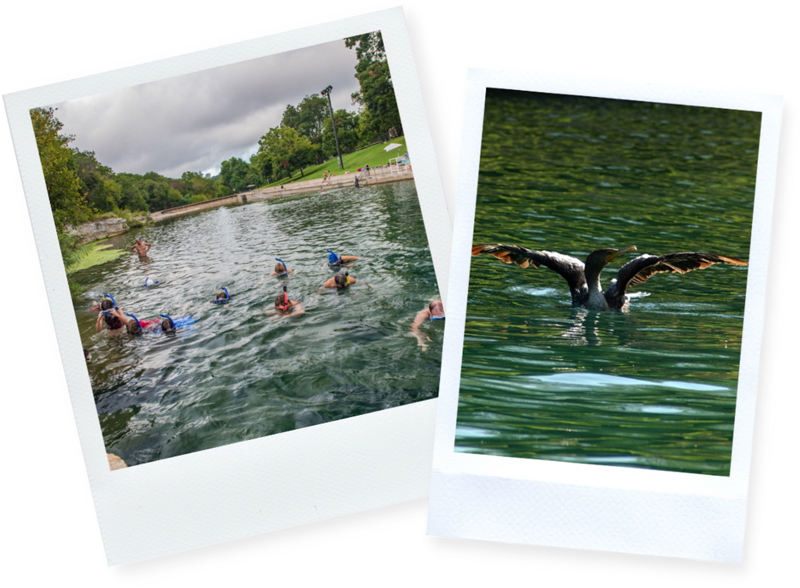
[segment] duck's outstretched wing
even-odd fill
[[[681,252],[658,256],[644,254],[632,260],[620,268],[616,281],[616,295],[624,296],[628,288],[640,285],[657,273],[677,273],[684,274],[695,270],[704,269],[716,264],[722,263],[740,266],[746,266],[747,262],[733,257],[699,252]]]
[[[508,264],[514,263],[522,268],[543,266],[556,272],[568,282],[574,302],[577,297],[584,295],[587,291],[583,262],[576,258],[556,252],[546,251],[533,251],[523,247],[514,245],[494,244],[496,245],[476,245],[472,247],[472,255],[489,254]]]

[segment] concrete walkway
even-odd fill
[[[217,207],[250,203],[259,201],[311,193],[319,193],[322,185],[322,179],[295,182],[277,187],[264,188],[214,199],[198,203],[181,206],[150,213],[147,219],[153,222],[157,222]],[[360,187],[364,187],[413,179],[413,172],[409,163],[398,169],[394,166],[387,166],[371,169],[368,176],[365,171],[334,175],[332,179],[324,183],[324,189],[328,191],[340,188],[353,187],[357,176]]]

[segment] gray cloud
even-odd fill
[[[169,177],[179,177],[185,171],[218,171],[221,162],[234,156],[246,158],[256,150],[258,140],[271,128],[277,126],[287,105],[296,105],[307,95],[318,93],[328,85],[333,85],[332,100],[334,109],[354,110],[349,96],[360,89],[355,76],[356,52],[346,48],[343,40],[315,46],[57,104],[57,117],[64,125],[63,132],[76,136],[72,147],[95,152],[97,159],[117,172],[144,173],[154,171]]]

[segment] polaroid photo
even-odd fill
[[[446,294],[451,229],[402,10],[397,8],[16,93],[4,98],[108,562],[116,565],[424,497],[428,492],[443,339],[443,304]]]
[[[475,70],[469,72],[450,274],[450,294],[427,531],[432,535],[737,562],[742,554],[750,462],[782,98]]]

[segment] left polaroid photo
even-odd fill
[[[451,228],[401,9],[394,9],[4,96],[68,384],[110,565],[123,563],[417,498],[427,494],[442,351],[444,309]]]

